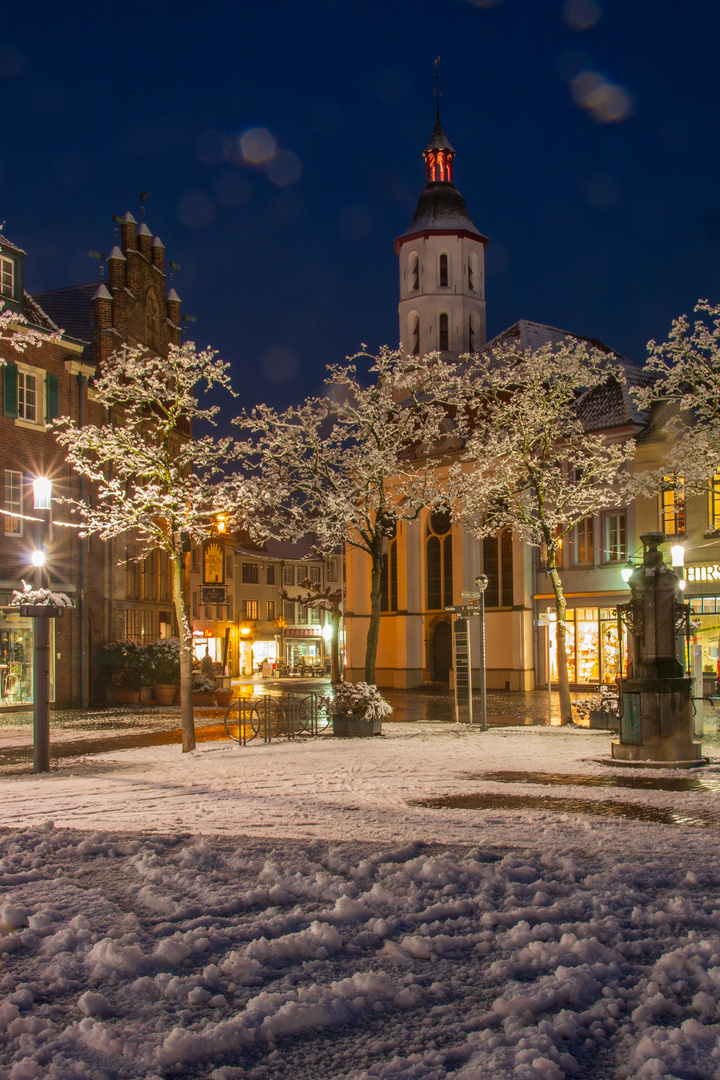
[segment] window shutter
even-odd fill
[[[48,373],[46,376],[46,422],[56,419],[59,415],[59,381],[58,376]]]
[[[3,372],[3,415],[7,417],[17,417],[17,378],[18,370],[16,364],[8,362],[4,365]]]

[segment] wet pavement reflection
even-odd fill
[[[438,809],[503,810],[534,810],[578,814],[579,813],[653,823],[713,828],[720,826],[720,815],[704,810],[689,811],[614,801],[602,801],[523,795],[477,793],[473,794],[445,796],[426,800],[413,800],[410,805]]]
[[[670,778],[645,775],[639,776],[609,775],[553,774],[534,772],[493,771],[480,774],[467,774],[463,778],[467,780],[478,780],[502,783],[520,783],[553,786],[569,786],[621,788],[678,792],[720,791],[720,777],[716,778],[707,776],[700,778],[684,775]]]

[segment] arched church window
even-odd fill
[[[489,580],[485,595],[486,607],[512,607],[514,602],[512,531],[508,528],[499,535],[484,537],[483,542],[483,569]]]
[[[411,291],[419,291],[419,257],[417,253],[413,253],[410,257],[410,287]]]
[[[438,334],[438,347],[440,351],[449,351],[449,323],[448,316],[445,312],[439,315]]]
[[[392,523],[392,530],[388,538],[388,546],[383,558],[383,565],[381,571],[381,612],[397,611],[398,578],[397,571],[397,520]]]
[[[439,283],[440,287],[447,287],[449,284],[449,279],[448,256],[446,253],[441,253],[439,257]]]
[[[148,347],[153,350],[159,352],[161,348],[160,331],[160,316],[158,300],[153,290],[149,288],[146,299],[146,319],[147,341]]]
[[[438,508],[429,517],[426,533],[426,568],[427,606],[428,610],[440,610],[452,604],[453,592],[453,573],[451,519],[448,509]]]
[[[468,257],[467,269],[468,287],[468,291],[474,291],[475,287],[475,273],[474,271],[472,253]]]

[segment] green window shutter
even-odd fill
[[[58,376],[48,373],[46,376],[46,422],[56,419],[59,415],[59,381]]]
[[[3,366],[3,415],[7,417],[17,417],[17,378],[18,370],[16,364],[9,362]]]

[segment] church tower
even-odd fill
[[[469,217],[463,197],[453,184],[455,152],[442,129],[438,104],[436,123],[430,140],[423,153],[426,169],[426,183],[410,226],[395,242],[395,252],[399,256],[400,282],[399,320],[400,324],[400,347],[403,355],[418,356],[437,351],[449,358],[476,351],[486,342],[486,329],[484,255],[488,240],[478,230]]]

